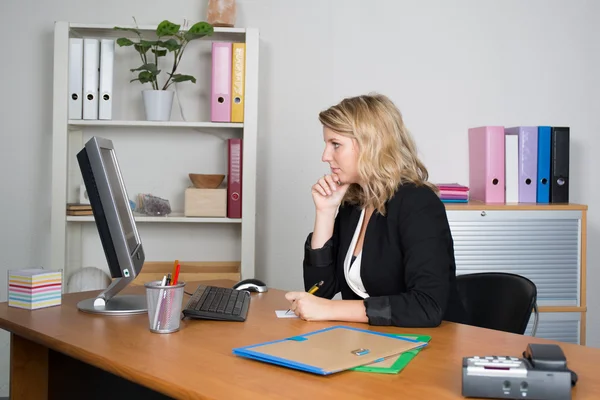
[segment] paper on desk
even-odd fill
[[[290,312],[286,314],[287,310],[276,310],[275,312],[278,318],[298,318],[296,314],[294,312],[290,311]]]

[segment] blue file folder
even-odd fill
[[[405,337],[346,326],[338,325],[292,337],[233,349],[233,354],[250,359],[264,362],[321,375],[327,375],[380,361],[410,350],[424,347],[428,343]]]

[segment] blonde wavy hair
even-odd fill
[[[348,188],[343,201],[365,207],[372,206],[381,214],[385,215],[385,203],[392,198],[400,185],[407,183],[428,187],[439,195],[439,189],[428,181],[428,171],[418,157],[415,143],[404,123],[400,111],[388,97],[376,93],[342,99],[340,103],[319,113],[319,119],[322,124],[340,135],[354,139],[358,145],[358,172],[364,187],[354,183]]]

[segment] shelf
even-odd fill
[[[571,203],[568,204],[558,203],[484,203],[484,202],[471,200],[467,203],[444,203],[447,210],[501,210],[505,211],[524,210],[537,210],[541,211],[552,210],[568,210],[585,211],[588,207],[587,205]]]
[[[158,25],[138,25],[137,27],[131,24],[116,24],[112,25],[104,24],[92,24],[70,23],[69,27],[72,33],[75,33],[75,36],[88,37],[102,37],[106,38],[129,37],[137,37],[135,33],[114,29],[115,26],[130,28],[136,28],[142,32],[142,35],[151,39]],[[243,41],[247,30],[243,28],[214,27],[214,32],[212,36],[208,36],[202,39],[215,40],[239,40]],[[180,24],[183,21],[171,20],[172,22]],[[188,23],[188,28],[192,26],[196,21]]]
[[[148,156],[139,152],[137,141],[143,139],[143,145],[174,146],[170,151],[189,150],[193,157],[199,157],[199,167],[209,168],[213,165],[226,165],[226,154],[213,152],[222,145],[221,140],[214,141],[215,148],[206,148],[203,135],[212,135],[219,139],[243,138],[244,150],[242,162],[244,173],[242,179],[244,194],[242,198],[243,220],[220,217],[184,217],[182,205],[178,207],[168,216],[152,217],[138,213],[133,214],[138,226],[150,229],[152,234],[158,234],[165,229],[180,236],[165,239],[165,246],[170,248],[169,241],[176,240],[184,247],[190,246],[199,257],[210,259],[229,259],[233,252],[239,260],[239,279],[253,278],[255,274],[256,230],[256,192],[258,125],[259,63],[259,29],[244,27],[214,27],[214,34],[194,41],[194,51],[209,66],[212,41],[245,43],[244,123],[212,122],[209,115],[210,105],[208,99],[196,96],[190,97],[201,112],[198,116],[184,121],[183,117],[168,121],[149,121],[133,112],[114,116],[113,120],[97,120],[69,119],[68,106],[69,91],[68,82],[70,38],[116,39],[120,37],[137,38],[136,32],[117,30],[115,26],[138,29],[145,40],[156,40],[156,28],[162,19],[146,20],[136,27],[133,19],[127,17],[116,22],[108,21],[101,24],[58,21],[54,22],[53,49],[53,97],[48,104],[52,109],[52,177],[50,229],[50,268],[65,270],[65,277],[71,276],[85,266],[103,262],[101,253],[89,251],[83,244],[90,236],[97,238],[91,230],[96,225],[93,215],[74,216],[66,215],[65,204],[78,198],[81,184],[81,173],[75,156],[91,136],[100,134],[112,140],[121,140],[127,158]],[[131,96],[139,96],[138,89],[127,84],[129,79],[120,76],[118,84],[127,85],[120,94],[126,104]],[[195,234],[212,236],[214,232],[214,241],[196,249]],[[133,161],[132,174],[145,174],[143,170]],[[158,249],[158,257],[169,257],[169,250]],[[204,17],[198,17],[181,28],[185,30]],[[185,19],[176,17],[171,22],[183,25]],[[195,165],[193,158],[185,161],[193,166],[183,167],[187,171]],[[198,230],[194,235],[186,235],[186,229]],[[211,159],[202,158],[202,152],[210,152]],[[237,234],[231,235],[231,228]],[[155,179],[160,182],[162,176]]]
[[[230,123],[208,122],[192,122],[170,121],[146,121],[142,120],[138,121],[116,120],[68,120],[69,129],[85,127],[146,127],[179,128],[231,128],[243,128],[244,124],[242,123]]]
[[[241,224],[242,220],[240,219],[235,219],[220,217],[186,217],[181,213],[172,213],[171,215],[162,217],[161,216],[155,217],[134,214],[134,220],[138,223],[226,223]],[[94,216],[67,216],[66,220],[69,222],[94,222]]]

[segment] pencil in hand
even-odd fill
[[[311,287],[308,291],[309,294],[314,294],[323,284],[325,282],[321,280],[321,281]]]
[[[321,281],[313,285],[308,291],[309,294],[313,294],[323,285],[324,281],[322,279]],[[287,310],[285,314],[288,314],[291,310],[291,308]]]

